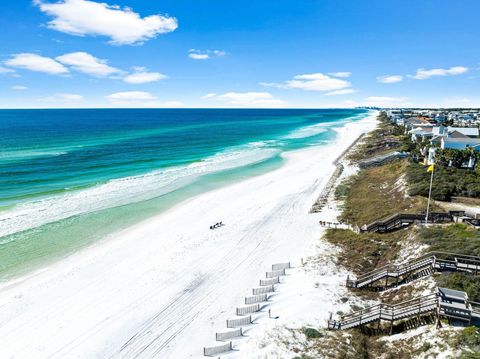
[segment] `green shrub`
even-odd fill
[[[476,351],[478,352],[463,352],[459,358],[460,359],[480,359],[480,352]]]
[[[473,327],[468,327],[462,330],[462,331],[456,338],[453,344],[454,348],[455,347],[467,348],[463,352],[460,358],[463,359],[480,359],[480,332],[478,328],[471,326]]]
[[[430,251],[441,251],[450,252],[468,255],[480,256],[480,231],[464,224],[455,224],[444,227],[437,227],[423,228],[418,231],[417,237],[420,242],[428,245]]]
[[[479,277],[471,274],[461,273],[456,272],[436,277],[437,284],[442,287],[463,291],[467,293],[470,300],[476,302],[480,301],[480,282]]]
[[[445,167],[438,165],[435,169],[433,180],[432,193],[432,198],[443,201],[450,201],[452,196],[480,197],[480,176],[475,171],[451,167]],[[413,196],[418,195],[428,197],[430,182],[430,173],[426,172],[426,167],[416,163],[411,162],[407,168],[406,172],[409,185],[409,194]]]
[[[313,339],[314,338],[319,338],[323,336],[319,331],[313,328],[304,328],[303,331],[307,338]]]

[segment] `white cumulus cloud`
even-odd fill
[[[15,70],[3,67],[4,66],[0,66],[0,74],[7,74],[14,73],[15,71]]]
[[[377,81],[381,83],[389,84],[392,83],[397,83],[403,81],[403,76],[401,75],[384,75],[386,76],[381,76],[377,77]]]
[[[366,97],[367,104],[368,106],[389,107],[397,107],[410,106],[411,104],[412,103],[408,102],[409,98],[407,97],[398,97],[378,96],[371,96],[367,98]]]
[[[334,73],[329,73],[330,76],[343,78],[347,78],[351,76],[353,74],[350,72],[332,72]]]
[[[183,107],[183,103],[179,101],[172,100],[163,102],[158,100],[156,96],[148,92],[142,91],[128,91],[124,92],[119,92],[111,94],[105,97],[110,103],[116,106],[123,107],[134,107],[157,108],[161,107],[164,108]]]
[[[210,58],[211,57],[207,54],[206,54],[191,53],[187,55],[192,59],[199,60],[205,60]]]
[[[146,83],[155,82],[167,78],[167,76],[158,72],[148,72],[145,68],[139,67],[134,68],[134,72],[130,74],[123,78],[123,81],[130,84],[142,84]]]
[[[294,89],[300,89],[308,91],[334,91],[344,89],[350,87],[351,83],[343,79],[337,78],[320,73],[314,73],[310,74],[306,74],[294,76],[293,79],[280,84],[276,83],[267,83],[263,82],[261,85],[281,88]]]
[[[223,102],[234,107],[262,107],[266,108],[277,107],[284,107],[287,103],[287,102],[276,98],[268,92],[247,92],[243,93],[235,92],[230,92],[218,95],[216,94],[208,94],[202,97],[204,98],[218,101]]]
[[[119,92],[106,96],[107,99],[116,101],[133,100],[152,100],[157,98],[149,92],[139,91],[127,91],[125,92]]]
[[[47,97],[39,99],[39,101],[44,102],[54,102],[61,103],[76,102],[81,101],[84,99],[82,95],[70,93],[59,93],[52,96]]]
[[[103,78],[107,77],[113,79],[122,80],[127,83],[132,84],[141,84],[158,81],[168,77],[161,73],[148,71],[143,67],[133,67],[133,72],[130,73],[108,65],[108,61],[104,59],[100,59],[86,52],[74,52],[55,57],[55,59],[30,53],[19,54],[15,55],[10,59],[5,61],[5,65],[29,70],[61,75],[68,74],[71,69],[85,74],[99,78]],[[16,72],[12,69],[0,67],[0,73],[8,74]]]
[[[411,75],[409,76],[413,78],[419,80],[428,79],[435,76],[448,76],[459,75],[467,72],[468,68],[467,67],[459,66],[455,66],[447,69],[438,68],[434,69],[425,69],[421,68],[417,70],[415,75]]]
[[[14,90],[19,91],[23,91],[28,89],[28,87],[21,85],[14,85],[16,86],[12,86],[11,89]]]
[[[21,54],[16,54],[9,60],[5,61],[5,65],[18,68],[25,69],[33,71],[59,75],[66,74],[69,72],[67,68],[60,63],[51,58],[41,56],[37,54],[31,53],[19,53]]]
[[[345,89],[333,91],[329,92],[325,94],[326,96],[343,95],[354,93],[357,91],[353,89],[348,88],[350,89]]]
[[[48,2],[41,0],[34,0],[34,3],[38,6],[40,10],[53,18],[48,24],[49,28],[72,35],[78,36],[97,35],[109,37],[111,44],[120,45],[129,45],[141,43],[147,40],[154,38],[158,35],[174,31],[178,26],[176,18],[159,14],[142,17],[131,9],[126,7],[122,8],[116,5],[110,5],[105,3],[86,0],[62,0],[54,2]]]
[[[69,53],[56,57],[57,61],[65,65],[71,66],[74,70],[90,75],[97,77],[105,77],[117,73],[121,72],[119,69],[112,67],[107,64],[107,60],[99,59],[88,53],[84,52],[72,52],[74,53]]]
[[[204,50],[190,49],[188,52],[188,57],[195,60],[205,60],[209,59],[213,57],[220,57],[226,55],[226,52],[222,50]]]

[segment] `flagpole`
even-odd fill
[[[427,208],[425,220],[425,224],[428,225],[428,221],[429,209],[431,197],[432,188],[433,180],[434,168],[433,166],[431,173],[430,185],[429,192],[428,200],[427,204]]]

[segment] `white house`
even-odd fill
[[[453,127],[449,126],[447,127],[440,125],[441,126],[434,127],[432,133],[433,131],[433,136],[441,136],[448,137],[450,133],[457,132],[469,137],[479,137],[479,129],[476,127]]]
[[[480,138],[458,137],[442,137],[440,147],[443,149],[454,149],[463,150],[469,147],[472,147],[476,149],[474,150],[480,150]]]
[[[455,131],[460,133],[466,136],[474,138],[477,137],[479,137],[479,131],[478,127],[453,127],[449,126],[448,128],[448,132],[450,133]]]
[[[412,141],[419,141],[424,140],[428,138],[432,138],[433,136],[433,131],[432,133],[433,128],[429,126],[427,127],[421,126],[423,127],[417,127],[409,131],[408,133],[411,134]]]

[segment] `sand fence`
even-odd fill
[[[245,297],[245,305],[253,304],[258,303],[264,302],[268,300],[268,295],[266,292],[265,294],[261,294],[247,297]]]
[[[234,329],[221,332],[216,332],[216,342],[225,342],[212,346],[203,348],[204,356],[215,356],[233,350],[233,342],[229,339],[241,338],[244,332],[242,327],[253,324],[252,313],[258,313],[264,307],[260,304],[269,301],[269,295],[275,291],[275,285],[280,283],[280,277],[286,275],[286,269],[292,268],[290,262],[286,263],[277,263],[272,265],[272,270],[265,273],[266,279],[260,279],[259,287],[252,288],[252,295],[244,297],[245,306],[237,307],[235,313],[240,318],[226,319],[226,327]]]
[[[216,335],[216,340],[219,341],[223,341],[234,338],[243,336],[243,328],[239,327],[241,328],[236,328],[236,329],[224,332],[217,332]]]
[[[243,325],[253,324],[251,315],[245,317],[236,319],[228,319],[226,322],[227,329],[228,328],[233,328],[240,327]]]
[[[212,356],[227,352],[233,349],[232,341],[228,341],[230,342],[223,344],[210,347],[204,347],[204,356]]]

